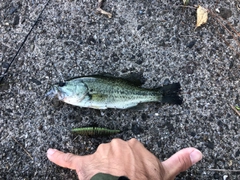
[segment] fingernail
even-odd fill
[[[47,150],[47,155],[51,155],[55,153],[56,151],[56,149],[51,149],[51,148]]]
[[[192,164],[193,165],[202,159],[202,153],[198,150],[194,150],[190,155],[190,157]]]

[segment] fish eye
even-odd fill
[[[65,86],[66,83],[62,81],[60,81],[58,85],[61,87]]]

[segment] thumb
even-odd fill
[[[184,171],[185,171],[193,165],[202,159],[202,153],[198,150],[195,148],[193,148],[189,147],[191,148],[186,148],[179,151],[170,157],[170,158],[163,162],[162,163],[166,173],[165,173],[167,177],[164,178],[168,179],[172,179],[181,172]]]
[[[81,156],[77,156],[73,154],[69,153],[64,153],[56,149],[48,149],[47,154],[48,159],[52,162],[62,167],[76,170],[75,169],[79,168],[79,164],[81,167],[82,158]]]

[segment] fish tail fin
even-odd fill
[[[163,95],[162,98],[161,102],[164,103],[172,104],[181,105],[183,100],[179,95],[179,94],[181,90],[181,88],[180,83],[172,83],[174,84],[164,85],[164,86],[160,88],[162,95]]]

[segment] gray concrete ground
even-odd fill
[[[131,0],[127,1],[117,0],[112,1],[108,0],[104,3],[104,9],[114,14],[111,20],[104,15],[96,14],[97,0],[84,1],[68,0],[56,0],[49,3],[37,25],[33,30],[0,87],[0,179],[77,179],[75,172],[58,167],[47,160],[46,153],[48,148],[57,148],[63,151],[82,155],[94,152],[100,143],[107,142],[116,137],[126,140],[135,137],[140,141],[153,153],[162,160],[166,159],[180,149],[191,146],[200,149],[204,155],[203,160],[186,172],[181,173],[176,179],[223,179],[224,174],[230,179],[240,179],[240,172],[212,171],[208,169],[240,170],[240,118],[228,105],[240,105],[240,75],[239,46],[240,38],[236,39],[227,31],[232,27],[240,33],[240,12],[237,7],[239,1],[235,0],[220,1],[216,0],[202,1],[190,0],[189,6],[200,4],[222,17],[229,23],[225,28],[219,23],[213,15],[209,15],[208,23],[194,30],[196,21],[196,10],[192,8],[182,8],[182,1],[159,0]],[[145,80],[144,87],[152,88],[160,86],[168,82],[180,82],[182,87],[182,94],[184,101],[181,106],[162,105],[157,103],[149,103],[146,110],[139,111],[125,110],[98,110],[74,107],[60,102],[56,99],[51,100],[45,97],[46,92],[50,90],[51,86],[61,80],[84,75],[98,74],[99,73],[108,73],[119,76],[131,73],[141,73]],[[32,0],[15,0],[11,1],[3,0],[0,3],[0,44],[1,74],[5,70],[42,9],[46,1]],[[94,125],[123,130],[121,134],[108,137],[91,137],[77,136],[70,133],[70,128]]]

